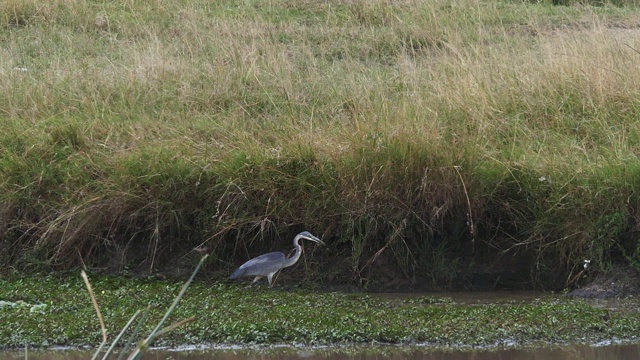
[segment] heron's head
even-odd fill
[[[323,243],[320,239],[309,232],[307,231],[305,231],[298,234],[298,237],[305,239],[307,239],[322,245],[324,245],[324,241]]]

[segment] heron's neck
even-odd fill
[[[302,253],[302,247],[299,243],[300,237],[296,236],[293,242],[294,242],[295,251],[294,255],[284,260],[284,262],[283,267],[287,267],[291,266],[297,262],[300,257]]]

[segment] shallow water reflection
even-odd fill
[[[226,360],[244,360],[309,359],[349,360],[408,359],[455,360],[469,359],[478,360],[545,360],[549,359],[564,360],[582,359],[587,360],[605,359],[609,360],[628,359],[640,359],[640,343],[599,346],[585,345],[574,345],[553,347],[547,346],[538,347],[483,349],[437,349],[426,347],[369,346],[361,347],[292,348],[288,347],[256,349],[217,349],[182,351],[164,351],[156,350],[144,355],[142,359],[153,360],[209,360],[213,359]],[[34,360],[52,359],[57,360],[81,360],[90,359],[92,354],[84,351],[30,351],[27,359]],[[25,352],[0,352],[0,359],[25,359]]]

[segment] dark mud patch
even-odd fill
[[[587,298],[604,299],[640,295],[640,273],[636,270],[628,266],[618,265],[614,265],[611,271],[598,275],[586,285],[572,291],[567,295]]]

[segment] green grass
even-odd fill
[[[509,268],[530,274],[531,282],[560,288],[581,269],[582,260],[592,258],[597,270],[606,270],[612,260],[623,259],[637,265],[640,170],[639,90],[637,12],[634,1],[598,6],[484,0],[372,2],[320,2],[288,1],[280,3],[184,0],[161,4],[111,2],[10,0],[0,4],[0,168],[0,257],[4,266],[27,270],[87,267],[152,269],[179,262],[194,246],[205,245],[212,250],[211,268],[225,270],[259,252],[287,246],[293,234],[305,228],[319,235],[330,245],[323,262],[334,256],[342,260],[327,277],[370,280],[391,267],[410,280],[448,284],[461,272]]]
[[[455,303],[452,299],[423,297],[390,300],[361,294],[319,293],[300,291],[277,291],[265,287],[249,289],[234,285],[196,281],[191,286],[168,321],[172,322],[194,316],[195,320],[158,338],[156,346],[217,343],[236,344],[271,344],[282,343],[311,345],[345,343],[428,343],[434,346],[496,346],[509,343],[530,344],[542,341],[553,344],[576,343],[591,343],[608,339],[637,339],[640,320],[638,313],[594,307],[584,300],[548,297],[529,302],[509,301],[479,306]],[[33,276],[28,278],[0,280],[0,298],[15,302],[24,301],[21,306],[0,308],[0,319],[5,326],[0,328],[0,344],[7,348],[39,347],[92,345],[96,346],[103,340],[99,323],[87,292],[78,277]],[[107,327],[108,338],[111,342],[135,311],[151,306],[149,317],[140,332],[146,335],[162,316],[182,286],[182,282],[136,280],[119,277],[89,277]],[[36,303],[47,305],[31,310]],[[638,307],[631,302],[630,309]]]

